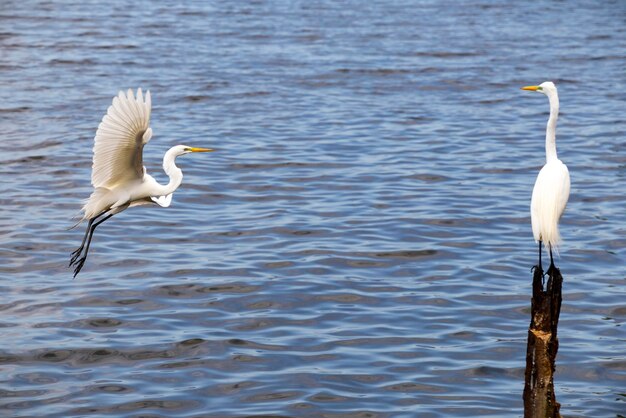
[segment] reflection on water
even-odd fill
[[[464,2],[241,2],[171,5],[160,2],[134,8],[122,3],[10,1],[0,4],[0,129],[1,133],[0,255],[1,397],[2,416],[170,416],[417,417],[520,415],[534,248],[527,209],[533,182],[544,158],[543,139],[548,103],[519,93],[519,87],[551,79],[559,85],[562,109],[557,135],[559,154],[572,173],[572,196],[561,226],[565,241],[559,263],[565,279],[556,380],[557,396],[565,416],[615,416],[624,411],[626,383],[623,324],[626,319],[624,286],[625,228],[623,101],[625,97],[623,2],[587,4]],[[131,208],[98,229],[88,263],[75,281],[66,267],[70,252],[81,242],[81,230],[66,231],[89,191],[92,137],[114,93],[128,87],[152,90],[154,138],[144,152],[148,171],[164,182],[160,164],[163,153],[178,142],[219,149],[207,159],[179,161],[186,177],[169,209]]]

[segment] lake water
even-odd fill
[[[626,415],[626,121],[626,2],[488,1],[326,1],[132,2],[3,0],[0,6],[0,328],[0,416],[201,417],[261,416],[350,418],[520,416],[531,289],[531,266],[537,261],[528,208],[534,180],[545,159],[544,132],[549,108],[546,97],[518,88],[552,79],[559,88],[562,109],[557,134],[559,157],[570,167],[572,194],[560,227],[564,239],[558,264],[565,278],[555,385],[564,417],[616,417]],[[134,208],[115,217],[98,228],[85,268],[74,281],[67,264],[85,229],[67,230],[90,190],[91,148],[96,127],[117,91],[131,87],[152,90],[154,136],[144,153],[148,171],[163,182],[161,155],[174,144],[213,147],[219,152],[178,158],[186,177],[170,208]]]

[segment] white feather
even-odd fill
[[[151,130],[149,126],[149,121],[151,109],[150,91],[146,92],[145,100],[140,88],[137,92],[137,98],[134,97],[133,92],[129,89],[126,96],[122,91],[114,98],[99,126],[94,139],[92,174],[91,180],[94,188],[103,187],[110,189],[121,183],[142,179],[143,175],[142,153],[143,147],[151,138]]]
[[[151,98],[149,90],[145,96],[139,88],[136,97],[130,89],[125,94],[121,92],[114,98],[99,126],[94,139],[92,177],[93,192],[83,205],[83,219],[89,219],[89,224],[81,244],[72,254],[69,265],[74,267],[74,277],[79,273],[85,263],[95,228],[101,223],[130,207],[145,205],[159,205],[167,208],[171,203],[173,194],[181,184],[183,177],[182,171],[175,164],[176,157],[193,152],[210,152],[212,149],[176,145],[169,149],[163,158],[163,167],[170,180],[165,186],[160,184],[148,174],[142,163],[143,146],[152,138],[152,131],[149,126],[151,109]]]
[[[535,241],[541,241],[557,251],[560,240],[560,236],[558,226],[558,222],[565,210],[570,191],[570,178],[567,166],[557,159],[549,162],[543,167],[538,175],[533,191],[531,202],[531,221],[533,234]]]
[[[559,100],[556,86],[551,82],[545,82],[538,86],[528,86],[523,89],[541,92],[548,97],[550,105],[550,116],[547,123],[545,144],[546,154],[546,163],[537,176],[531,200],[531,221],[533,234],[535,241],[541,241],[549,248],[558,251],[558,246],[560,242],[558,223],[566,207],[570,191],[570,176],[567,166],[557,157],[556,142],[556,128],[559,111]]]

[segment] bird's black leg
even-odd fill
[[[79,258],[73,263],[75,267],[74,274],[74,279],[82,268],[86,260],[88,253],[93,234],[97,226],[99,225],[113,216],[113,214],[110,214],[105,217],[99,220],[89,227],[88,232],[88,236],[85,248],[83,253],[81,257]]]
[[[92,218],[88,221],[88,225],[86,229],[85,234],[82,241],[80,246],[74,251],[71,254],[71,259],[69,264],[68,267],[72,265],[78,258],[81,254],[83,250],[90,231],[92,225],[95,220],[107,212],[108,211],[105,211],[101,213]]]
[[[539,256],[538,261],[538,265],[536,265],[531,268],[531,272],[532,271],[536,269],[539,269],[542,273],[543,275],[542,263],[542,259],[541,261],[542,255],[542,242],[540,239],[538,242],[538,254]]]
[[[71,253],[71,258],[68,267],[72,265],[80,255],[82,252],[90,230],[93,222],[94,222],[95,218],[93,218],[89,220],[83,239],[80,246],[75,250]]]

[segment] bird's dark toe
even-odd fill
[[[73,275],[74,279],[81,270],[86,260],[87,259],[83,257],[83,258],[78,259],[75,264],[74,277]]]
[[[554,276],[555,273],[559,271],[557,267],[553,264],[551,264],[546,273],[547,275],[551,277]]]
[[[71,256],[69,266],[73,265],[80,256],[82,252],[83,248],[82,246],[80,247],[71,253]]]
[[[74,265],[77,261],[79,257],[80,254],[74,256],[72,256],[69,263],[68,267]]]

